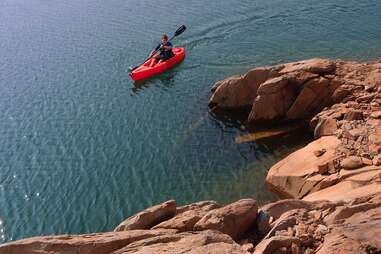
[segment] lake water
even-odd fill
[[[374,59],[381,56],[381,1],[377,0],[287,0],[244,0],[240,1],[198,0],[157,1],[147,0],[0,0],[0,241],[4,242],[31,236],[64,233],[82,233],[111,230],[124,218],[148,206],[169,199],[175,199],[181,204],[207,199],[212,199],[224,203],[244,197],[255,197],[262,203],[273,200],[274,196],[265,189],[263,182],[267,169],[282,157],[304,143],[306,138],[277,138],[265,143],[234,144],[235,137],[244,133],[234,124],[216,119],[209,113],[207,105],[211,85],[216,81],[230,75],[242,73],[255,66],[270,65],[313,57],[327,57],[360,60]],[[142,61],[164,33],[172,34],[182,24],[188,25],[187,31],[172,43],[187,48],[187,57],[181,65],[167,73],[145,82],[134,84],[128,77],[127,68]]]

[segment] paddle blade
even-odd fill
[[[186,26],[184,25],[183,25],[177,29],[174,35],[175,36],[177,36],[181,34],[186,30]]]

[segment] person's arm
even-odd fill
[[[172,45],[169,41],[166,46],[163,46],[163,48],[167,50],[171,50],[173,46]]]
[[[158,45],[155,49],[150,52],[149,57],[152,57],[155,52],[161,48],[161,44],[158,44]]]

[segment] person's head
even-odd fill
[[[161,40],[164,44],[165,43],[168,41],[168,36],[165,34],[161,36]]]

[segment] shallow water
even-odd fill
[[[374,59],[381,56],[381,1],[332,0],[328,1],[276,0],[209,1],[89,0],[70,1],[66,0],[1,0],[0,5],[0,237],[2,242],[41,234],[80,233],[110,230],[127,216],[150,205],[172,198],[182,204],[205,199],[213,199],[223,203],[250,196],[257,198],[262,203],[275,199],[264,187],[263,181],[267,169],[282,157],[304,143],[308,138],[276,138],[267,142],[235,144],[234,139],[245,132],[233,125],[216,119],[208,113],[207,103],[212,83],[227,76],[247,71],[250,67],[274,64],[313,57],[327,57],[360,60]],[[187,24],[188,30],[173,42],[187,48],[187,58],[180,66],[156,78],[133,85],[125,70],[143,60],[162,33],[174,31],[180,24]]]

